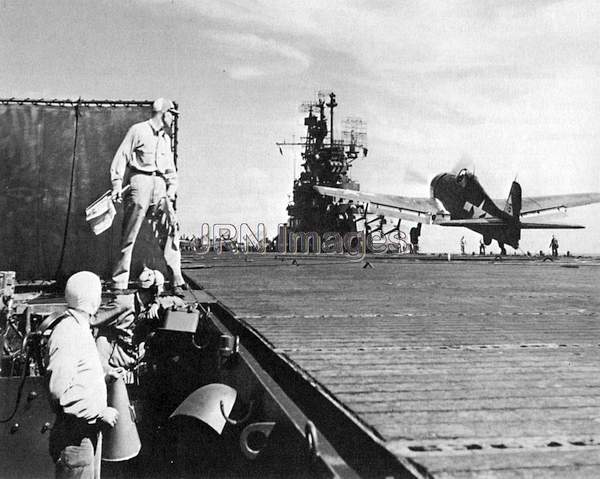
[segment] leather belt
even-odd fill
[[[154,170],[156,171],[146,171],[135,169],[132,168],[132,174],[141,174],[149,176],[163,176],[161,172]]]

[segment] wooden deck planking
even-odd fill
[[[583,467],[586,473],[590,473],[592,468],[600,466],[600,449],[567,451],[557,454],[555,449],[550,448],[543,450],[511,451],[511,454],[507,454],[500,450],[488,451],[476,454],[455,454],[453,458],[454,464],[452,469],[448,469],[448,464],[443,456],[430,455],[425,461],[429,469],[437,478],[439,472],[448,471],[452,474],[440,474],[439,477],[478,477],[483,472],[488,473],[488,477],[497,477],[496,473],[504,473],[501,477],[549,477],[545,474],[556,468],[564,474],[556,477],[570,477],[570,471],[576,472],[579,468]],[[543,471],[542,475],[532,474]],[[457,472],[463,473],[457,476]],[[516,472],[522,474],[517,476]]]
[[[230,258],[209,261],[212,268],[187,271],[239,317],[266,338],[280,354],[284,354],[329,390],[346,408],[381,435],[395,454],[411,457],[437,477],[600,477],[600,378],[598,374],[600,345],[600,296],[597,291],[600,269],[592,264],[570,269],[547,263],[409,263],[398,261],[373,261],[373,269],[363,269],[361,264],[338,259],[324,263],[313,259],[299,259],[300,266],[290,265],[290,261],[258,256],[246,264]],[[562,443],[555,448],[545,445],[565,436],[582,445],[574,452]],[[491,450],[491,441],[513,442],[517,446]],[[440,451],[411,451],[423,445],[444,447]],[[466,449],[465,441],[478,445],[481,449]]]

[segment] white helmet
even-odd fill
[[[71,276],[66,283],[65,294],[65,298],[68,306],[73,309],[85,312],[90,315],[95,315],[100,306],[102,289],[100,278],[94,273],[87,271],[81,271]]]
[[[138,278],[138,282],[139,286],[145,289],[149,288],[154,284],[155,280],[155,275],[153,270],[145,266]]]
[[[163,274],[158,270],[153,270],[149,268],[145,267],[138,278],[138,282],[139,286],[145,289],[151,288],[155,284],[160,291],[164,287],[165,279]]]

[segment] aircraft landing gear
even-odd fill
[[[500,252],[501,255],[506,255],[507,253],[505,248],[504,243],[498,242],[498,244],[500,248],[501,251]]]
[[[365,221],[365,229],[367,236],[371,235],[371,234],[379,231],[383,232],[383,227],[387,222],[384,216],[381,215],[369,221]],[[375,228],[371,227],[371,224],[377,222],[378,224]]]

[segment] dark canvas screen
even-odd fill
[[[0,270],[16,270],[18,279],[60,279],[78,270],[91,270],[108,280],[119,250],[123,206],[117,206],[118,213],[112,228],[98,236],[94,235],[85,219],[85,208],[110,188],[109,168],[114,154],[130,126],[150,117],[150,103],[131,104],[116,102],[68,102],[61,105],[53,103],[23,103],[5,101],[0,104]],[[132,279],[145,264],[165,271],[165,265],[149,224],[145,223],[136,244],[132,268]]]

